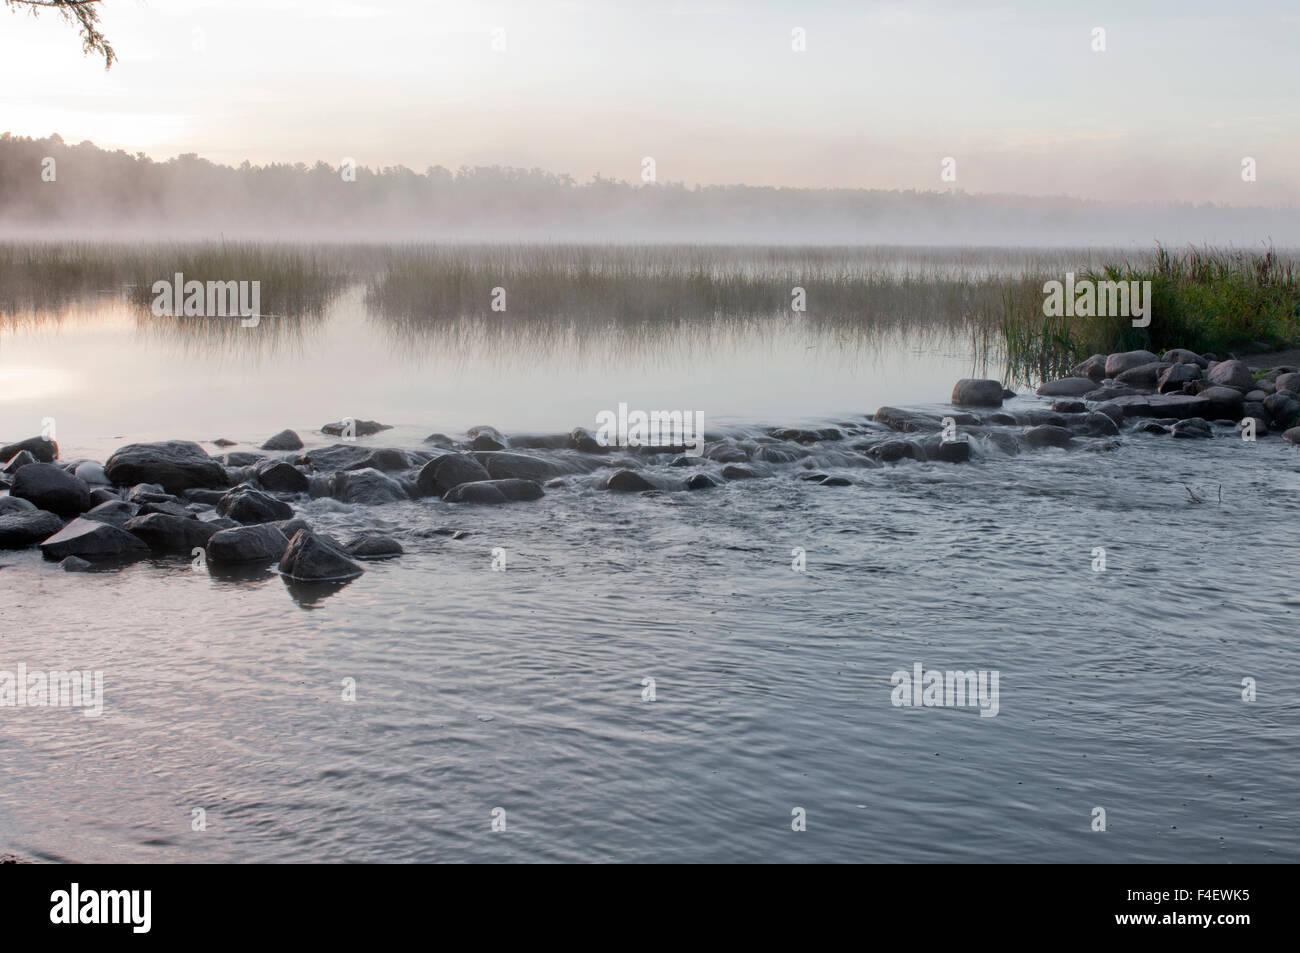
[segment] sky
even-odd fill
[[[101,59],[83,55],[76,30],[55,16],[0,9],[0,131],[141,151],[159,159],[189,152],[223,163],[354,159],[367,166],[504,165],[637,181],[648,156],[660,182],[1001,192],[1127,201],[1181,201],[1273,206],[1300,204],[1300,74],[1295,65],[1300,8],[1291,3],[1040,0],[1026,3],[904,2],[624,2],[374,0],[102,0],[102,25],[121,60],[106,73]],[[1254,159],[1255,181],[1242,181],[1245,158]],[[805,50],[795,50],[794,30],[803,30]]]

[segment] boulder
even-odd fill
[[[91,563],[76,556],[68,556],[59,562],[59,568],[66,572],[85,572],[92,571],[93,567]]]
[[[327,472],[353,468],[370,455],[370,449],[354,444],[336,444],[323,448],[316,449],[300,455],[294,460],[297,464],[311,467],[318,471]]]
[[[73,471],[77,478],[92,486],[107,486],[111,485],[103,466],[93,461],[84,461],[75,467]]]
[[[985,379],[962,379],[957,382],[953,389],[950,402],[955,405],[997,407],[1002,405],[1004,397],[1002,384],[998,381]]]
[[[344,549],[345,553],[353,558],[374,560],[392,558],[403,554],[404,550],[400,543],[390,537],[373,533],[367,533],[359,536],[348,543]]]
[[[185,490],[182,495],[185,500],[195,503],[214,506],[220,501],[227,491],[216,489],[205,489],[196,488]]]
[[[37,462],[51,463],[58,457],[58,447],[56,442],[37,436],[0,447],[0,461],[8,461],[18,454],[24,451],[31,453]]]
[[[486,433],[480,433],[471,440],[471,449],[477,451],[500,451],[505,449],[505,444],[496,438]]]
[[[308,491],[309,481],[307,475],[290,463],[280,460],[267,460],[255,467],[254,474],[258,483],[267,490],[278,492],[301,493]]]
[[[1172,437],[1185,439],[1194,438],[1203,439],[1212,437],[1211,425],[1205,420],[1200,418],[1190,418],[1177,421],[1171,427]]]
[[[875,414],[873,419],[895,431],[902,432],[927,432],[938,431],[942,429],[941,419],[932,416],[893,407],[881,407]]]
[[[140,505],[137,515],[145,515],[158,513],[183,518],[193,518],[195,514],[183,504],[165,501],[154,503],[150,502]]]
[[[38,509],[0,514],[0,549],[19,549],[34,545],[58,533],[63,527],[63,520],[53,513]]]
[[[1300,444],[1300,427],[1294,427],[1286,430],[1282,435],[1286,441],[1294,445]]]
[[[1168,428],[1154,421],[1146,420],[1134,427],[1134,432],[1158,435],[1166,435],[1170,432]]]
[[[605,483],[605,489],[620,492],[635,492],[655,489],[655,486],[639,474],[631,470],[623,469],[610,474]]]
[[[1289,428],[1300,414],[1300,396],[1289,390],[1280,390],[1265,398],[1262,403],[1268,418],[1275,429],[1282,429]]]
[[[419,492],[427,496],[442,496],[451,489],[463,483],[490,481],[491,476],[484,467],[471,457],[460,453],[447,453],[431,460],[422,468],[416,481]]]
[[[1274,382],[1277,390],[1288,390],[1294,392],[1300,393],[1300,373],[1291,372],[1281,374],[1275,378]]]
[[[503,451],[475,452],[472,457],[486,469],[492,479],[522,479],[540,482],[572,471],[548,459],[519,453]]]
[[[261,445],[261,449],[269,451],[293,451],[302,449],[304,445],[297,433],[290,429],[285,429],[271,437]]]
[[[1098,411],[1088,412],[1078,426],[1078,432],[1085,436],[1092,437],[1105,437],[1118,435],[1120,431],[1116,421],[1109,414]]]
[[[1041,396],[1070,397],[1080,397],[1097,389],[1096,383],[1092,379],[1084,377],[1072,377],[1059,380],[1046,382],[1039,386],[1036,393]]]
[[[364,437],[393,428],[374,421],[350,418],[327,424],[320,427],[323,433],[334,436],[341,436]]]
[[[826,477],[818,482],[817,485],[824,486],[840,487],[853,485],[852,481],[847,478],[840,476],[835,476],[831,475]]]
[[[1205,416],[1211,418],[1229,418],[1236,420],[1240,418],[1244,399],[1243,391],[1229,386],[1210,386],[1201,391],[1199,397],[1207,402]]]
[[[8,475],[13,475],[21,468],[28,465],[40,462],[30,451],[22,450],[8,459],[0,469],[0,473]]]
[[[30,512],[38,509],[35,505],[26,500],[10,496],[2,496],[0,499],[0,516],[21,512]]]
[[[332,483],[332,494],[335,498],[347,503],[380,504],[403,501],[411,499],[404,486],[397,480],[373,468],[359,470],[341,471],[335,473]]]
[[[220,516],[229,518],[246,525],[278,521],[292,518],[293,510],[290,505],[263,492],[246,485],[241,485],[230,490],[216,505],[216,513]]]
[[[215,564],[232,564],[276,561],[281,558],[290,542],[277,527],[264,523],[220,530],[211,536],[207,542],[206,551],[208,561]]]
[[[124,527],[125,523],[139,515],[140,507],[132,503],[118,499],[104,502],[93,507],[81,515],[85,519],[106,523],[120,528]]]
[[[723,478],[727,480],[737,480],[758,478],[762,475],[750,467],[737,464],[731,464],[724,467],[722,471]]]
[[[413,466],[411,458],[405,451],[394,448],[380,448],[370,451],[363,459],[343,468],[348,470],[371,468],[376,469],[382,472],[406,470]]]
[[[1055,447],[1060,448],[1067,448],[1072,442],[1073,438],[1069,431],[1063,427],[1051,425],[1040,425],[1028,429],[1021,436],[1022,442],[1027,446],[1035,448]]]
[[[156,483],[169,493],[178,493],[190,488],[223,488],[229,485],[225,469],[196,443],[188,441],[167,441],[151,443],[131,444],[116,451],[105,464],[105,472],[113,484],[121,486],[147,482]]]
[[[1154,362],[1129,369],[1117,375],[1115,382],[1145,389],[1155,389],[1162,374],[1169,370],[1173,365],[1163,362]]]
[[[1170,364],[1192,364],[1203,370],[1208,368],[1208,361],[1203,357],[1191,351],[1184,349],[1171,349],[1164,354],[1161,360]]]
[[[64,517],[76,516],[91,508],[90,491],[86,484],[57,465],[45,463],[31,463],[16,472],[10,492],[13,497],[27,500],[39,508]]]
[[[923,453],[919,447],[911,441],[898,439],[891,439],[870,447],[867,451],[870,457],[882,462],[896,462],[906,458],[919,460],[923,458]]]
[[[609,447],[602,445],[590,431],[584,428],[575,428],[570,434],[566,445],[571,449],[587,453],[608,453]]]
[[[969,440],[947,440],[939,442],[937,447],[927,455],[932,460],[949,463],[969,462],[971,447]],[[828,485],[826,481],[822,481],[822,485]]]
[[[1125,417],[1165,417],[1179,419],[1199,416],[1207,412],[1210,402],[1204,397],[1199,395],[1172,394],[1168,395],[1132,395],[1117,397],[1107,402],[1108,407],[1122,411]]]
[[[687,481],[686,486],[688,490],[700,490],[714,488],[720,485],[719,483],[706,473],[698,473],[691,476]]]
[[[1117,378],[1121,373],[1134,368],[1160,361],[1157,355],[1147,350],[1136,350],[1132,351],[1111,354],[1107,357],[1105,365],[1105,376],[1109,378]]]
[[[1075,378],[1088,378],[1099,383],[1106,377],[1106,355],[1096,354],[1070,369],[1070,377]]]
[[[513,479],[504,479],[464,483],[452,488],[442,498],[449,503],[467,503],[496,504],[514,501],[526,501],[540,498],[544,493],[540,485],[534,481]]]
[[[74,520],[39,545],[46,559],[57,561],[74,555],[91,563],[104,562],[127,561],[148,557],[149,548],[142,540],[120,528],[101,522],[79,518]]]
[[[296,580],[313,582],[338,581],[355,578],[363,573],[362,568],[329,543],[309,530],[299,530],[288,544],[281,557],[279,567],[282,574]]]
[[[1182,362],[1172,364],[1161,373],[1157,381],[1157,389],[1161,394],[1181,391],[1184,385],[1192,381],[1201,379],[1202,371],[1199,365],[1195,363]]]
[[[1054,413],[1069,414],[1085,413],[1088,409],[1084,402],[1076,400],[1056,400],[1051,405],[1051,409]]]
[[[1235,389],[1242,393],[1254,388],[1256,382],[1250,368],[1241,360],[1227,360],[1219,363],[1210,368],[1206,377],[1210,384]]]
[[[143,541],[156,554],[176,553],[189,555],[195,547],[204,548],[211,537],[219,531],[217,527],[199,520],[158,513],[152,513],[131,519],[122,528]]]

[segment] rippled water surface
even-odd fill
[[[407,551],[333,593],[295,594],[270,570],[234,581],[191,570],[187,561],[150,560],[113,573],[63,574],[33,551],[0,553],[0,667],[103,669],[105,716],[52,709],[0,709],[0,848],[37,858],[85,861],[1293,861],[1300,859],[1297,632],[1297,456],[1278,439],[1189,441],[1125,433],[1118,450],[1000,454],[988,446],[971,465],[906,462],[872,469],[838,467],[834,447],[814,447],[810,464],[854,481],[836,488],[796,480],[801,463],[702,493],[611,494],[575,478],[533,503],[477,508],[431,500],[366,507],[303,500],[300,514],[339,537],[374,528],[398,537]],[[515,348],[476,337],[399,344],[370,326],[357,298],[342,298],[326,324],[277,352],[150,335],[121,305],[84,306],[61,322],[11,330],[0,343],[0,437],[27,437],[54,415],[64,457],[102,457],[127,440],[224,437],[254,443],[287,426],[319,445],[318,425],[351,413],[397,425],[368,444],[418,447],[424,434],[489,423],[505,431],[563,431],[618,403],[702,409],[710,426],[855,422],[882,404],[940,404],[956,378],[980,371],[961,342],[902,339],[866,347],[784,322],[642,341],[641,352],[612,337]],[[1000,711],[893,707],[890,675],[913,667],[1000,671]],[[792,808],[807,810],[807,831],[791,831]],[[1093,808],[1106,809],[1108,831],[1091,831]],[[1241,700],[1244,677],[1258,680],[1257,701]],[[1108,571],[1092,572],[1094,547],[1105,547]],[[342,701],[342,680],[356,679],[356,702]],[[193,810],[207,811],[207,831],[191,831]],[[490,830],[496,807],[506,810],[507,830]],[[792,571],[793,549],[806,551],[806,572]],[[499,546],[508,568],[490,569]]]

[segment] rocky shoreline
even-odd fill
[[[954,387],[949,411],[881,407],[875,414],[814,429],[772,427],[706,434],[702,456],[692,456],[685,447],[604,447],[583,427],[564,434],[506,436],[491,427],[474,427],[460,440],[433,433],[417,449],[383,446],[372,440],[390,428],[374,421],[351,419],[321,426],[319,434],[345,440],[307,449],[297,432],[285,429],[254,448],[210,455],[199,443],[178,440],[125,445],[104,461],[60,459],[57,443],[37,436],[0,448],[0,549],[37,548],[66,572],[115,568],[140,559],[180,556],[214,572],[273,565],[288,582],[341,584],[363,573],[362,562],[402,556],[404,547],[389,535],[369,532],[344,542],[312,528],[295,507],[324,496],[354,506],[416,501],[487,505],[534,501],[571,483],[616,493],[703,491],[748,479],[795,479],[826,488],[856,483],[845,474],[909,460],[959,465],[991,455],[1048,449],[1114,450],[1123,431],[1205,439],[1219,432],[1246,440],[1279,431],[1291,443],[1300,442],[1300,372],[1287,365],[1253,373],[1242,361],[1172,350],[1160,358],[1147,350],[1091,357],[1073,368],[1070,377],[1045,383],[1036,392],[1048,405],[1003,409],[1005,399],[1018,396],[993,380],[962,379]],[[446,537],[464,538],[463,530],[439,529]],[[230,440],[213,440],[219,449],[238,446]]]

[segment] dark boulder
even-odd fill
[[[686,485],[688,490],[700,490],[714,488],[720,485],[716,480],[706,473],[698,473],[691,476],[687,481]]]
[[[1172,437],[1185,439],[1194,438],[1203,439],[1212,437],[1211,425],[1205,420],[1200,418],[1187,418],[1174,423],[1171,428]]]
[[[214,505],[221,500],[227,491],[215,489],[208,489],[195,488],[183,491],[182,495],[184,499],[194,503],[206,505]]]
[[[727,480],[732,480],[753,479],[758,478],[762,475],[752,468],[747,466],[735,464],[731,464],[724,467],[722,471],[723,478]]]
[[[332,545],[309,530],[300,530],[288,544],[280,560],[280,572],[284,575],[300,581],[340,581],[354,578],[362,574],[363,569]]]
[[[1284,429],[1289,428],[1300,414],[1300,397],[1290,390],[1280,390],[1265,398],[1263,405],[1268,414],[1268,418],[1276,428]]]
[[[1088,378],[1094,381],[1099,382],[1106,378],[1106,355],[1097,354],[1076,365],[1070,369],[1070,376],[1076,378]]]
[[[1203,370],[1208,368],[1208,361],[1203,357],[1191,351],[1184,349],[1171,349],[1164,354],[1161,360],[1170,364],[1192,364]]]
[[[1173,363],[1161,373],[1157,381],[1157,389],[1161,394],[1181,392],[1184,385],[1192,381],[1201,379],[1202,372],[1198,363]]]
[[[1128,352],[1115,353],[1108,356],[1105,365],[1105,378],[1117,378],[1121,373],[1134,368],[1160,361],[1158,356],[1147,350],[1137,350]]]
[[[1106,437],[1119,435],[1120,431],[1116,421],[1109,415],[1103,412],[1094,411],[1088,413],[1077,426],[1077,432],[1090,437]]]
[[[131,519],[122,527],[125,531],[144,541],[155,554],[175,553],[189,555],[194,548],[204,548],[212,536],[220,530],[216,527],[196,519],[185,518],[159,513],[152,513]]]
[[[496,438],[486,433],[480,433],[471,440],[471,449],[477,451],[500,451],[505,449],[505,444]]]
[[[27,511],[10,513],[0,516],[0,549],[19,549],[34,545],[58,533],[63,527],[63,520],[54,514],[43,510],[33,509]]]
[[[106,475],[116,485],[131,485],[144,482],[158,483],[167,493],[178,493],[190,488],[222,488],[228,485],[227,475],[223,467],[193,441],[173,441],[133,444],[118,449],[105,464]]]
[[[995,407],[1002,405],[1004,397],[1002,384],[997,380],[963,379],[957,382],[953,389],[950,402],[955,405]]]
[[[91,508],[82,515],[84,519],[107,523],[122,529],[126,522],[140,515],[140,507],[127,501],[118,499],[102,503]]]
[[[1073,414],[1084,413],[1088,410],[1086,405],[1083,401],[1073,400],[1056,400],[1051,405],[1051,410],[1056,413],[1065,414]]]
[[[262,463],[254,469],[255,478],[260,485],[267,490],[277,492],[301,493],[307,491],[309,486],[308,476],[290,463],[280,460],[270,460]]]
[[[384,472],[405,470],[413,466],[412,459],[405,451],[394,448],[380,448],[371,451],[362,459],[344,468],[349,470],[371,468]]]
[[[127,531],[109,524],[78,517],[39,545],[46,559],[57,561],[70,556],[76,556],[92,563],[103,562],[126,561],[148,557],[149,547],[141,540]]]
[[[7,515],[14,513],[36,511],[38,508],[29,501],[10,496],[2,496],[0,499],[0,516]]]
[[[873,418],[876,422],[881,423],[895,431],[902,432],[927,432],[938,431],[942,429],[941,420],[933,416],[893,407],[883,407],[878,409]]]
[[[1209,384],[1232,388],[1243,393],[1253,388],[1255,384],[1254,376],[1249,367],[1241,360],[1227,360],[1219,363],[1210,368],[1206,376]]]
[[[603,453],[608,452],[609,448],[601,444],[590,431],[584,428],[575,428],[569,435],[567,446],[572,449],[587,453]]]
[[[15,474],[10,492],[13,497],[27,500],[39,508],[64,517],[76,516],[91,508],[90,489],[85,483],[55,464],[34,463],[23,467]]]
[[[255,525],[220,530],[209,538],[206,548],[208,562],[215,564],[232,564],[276,561],[285,553],[289,541],[277,527],[264,523]]]
[[[869,456],[876,460],[889,463],[899,461],[906,458],[919,460],[923,459],[924,455],[920,448],[913,442],[906,440],[892,439],[875,445],[869,448],[868,452]]]
[[[489,481],[491,477],[487,470],[475,460],[467,455],[459,453],[448,453],[431,460],[422,468],[416,481],[419,492],[427,496],[442,496],[451,489],[463,483]]]
[[[58,444],[41,436],[37,436],[0,447],[0,461],[8,461],[18,454],[24,451],[31,453],[37,462],[51,463],[58,458]]]
[[[59,562],[59,568],[66,572],[88,572],[93,569],[93,565],[89,562],[76,556],[68,556]]]
[[[655,489],[655,486],[639,474],[631,470],[622,469],[610,474],[605,483],[605,489],[620,492],[635,492]]]
[[[1300,373],[1293,372],[1289,372],[1278,375],[1273,382],[1278,390],[1288,390],[1294,392],[1300,393]]]
[[[373,468],[335,472],[332,485],[332,496],[346,503],[381,504],[404,501],[410,499],[408,492],[399,481]]]
[[[952,463],[961,463],[970,461],[971,447],[970,441],[964,440],[948,440],[939,442],[936,448],[928,453],[930,459],[941,462]],[[827,485],[827,481],[823,481],[823,485]]]
[[[267,494],[246,485],[241,485],[230,490],[216,505],[217,514],[247,525],[291,519],[294,511],[290,505]]]
[[[0,473],[8,475],[13,475],[21,468],[28,465],[40,462],[30,451],[22,450],[8,459],[0,469]]]
[[[269,451],[293,451],[302,449],[304,445],[297,433],[291,429],[285,429],[271,437],[261,445],[261,449]]]
[[[1051,425],[1040,425],[1028,429],[1021,436],[1022,442],[1027,446],[1035,448],[1044,448],[1048,447],[1065,448],[1071,445],[1073,438],[1069,431],[1062,427]]]
[[[375,421],[352,418],[322,425],[321,431],[326,434],[334,436],[342,436],[363,437],[372,435],[393,428],[389,425],[384,425]]]
[[[1041,396],[1068,397],[1080,397],[1097,389],[1096,382],[1089,378],[1083,377],[1073,377],[1059,380],[1045,382],[1039,386],[1036,392]]]
[[[1214,418],[1231,418],[1235,420],[1240,418],[1244,397],[1242,391],[1228,386],[1211,386],[1201,391],[1199,397],[1208,402],[1204,416]]]
[[[1139,423],[1134,429],[1135,432],[1157,435],[1167,435],[1170,431],[1167,427],[1150,420],[1146,420]]]
[[[371,450],[354,444],[336,444],[317,449],[298,455],[295,462],[301,465],[310,466],[319,471],[327,472],[354,468],[369,456]]]
[[[537,499],[545,494],[541,486],[534,481],[514,479],[503,479],[463,483],[449,490],[442,498],[447,502],[456,503],[498,504],[515,501],[524,501]]]
[[[1168,371],[1173,366],[1164,362],[1153,362],[1129,369],[1119,374],[1115,379],[1117,383],[1124,384],[1144,389],[1156,389],[1162,374]]]
[[[369,559],[374,560],[392,558],[403,554],[404,550],[400,543],[388,536],[372,533],[365,533],[352,540],[345,546],[344,551],[347,555],[357,559]]]

